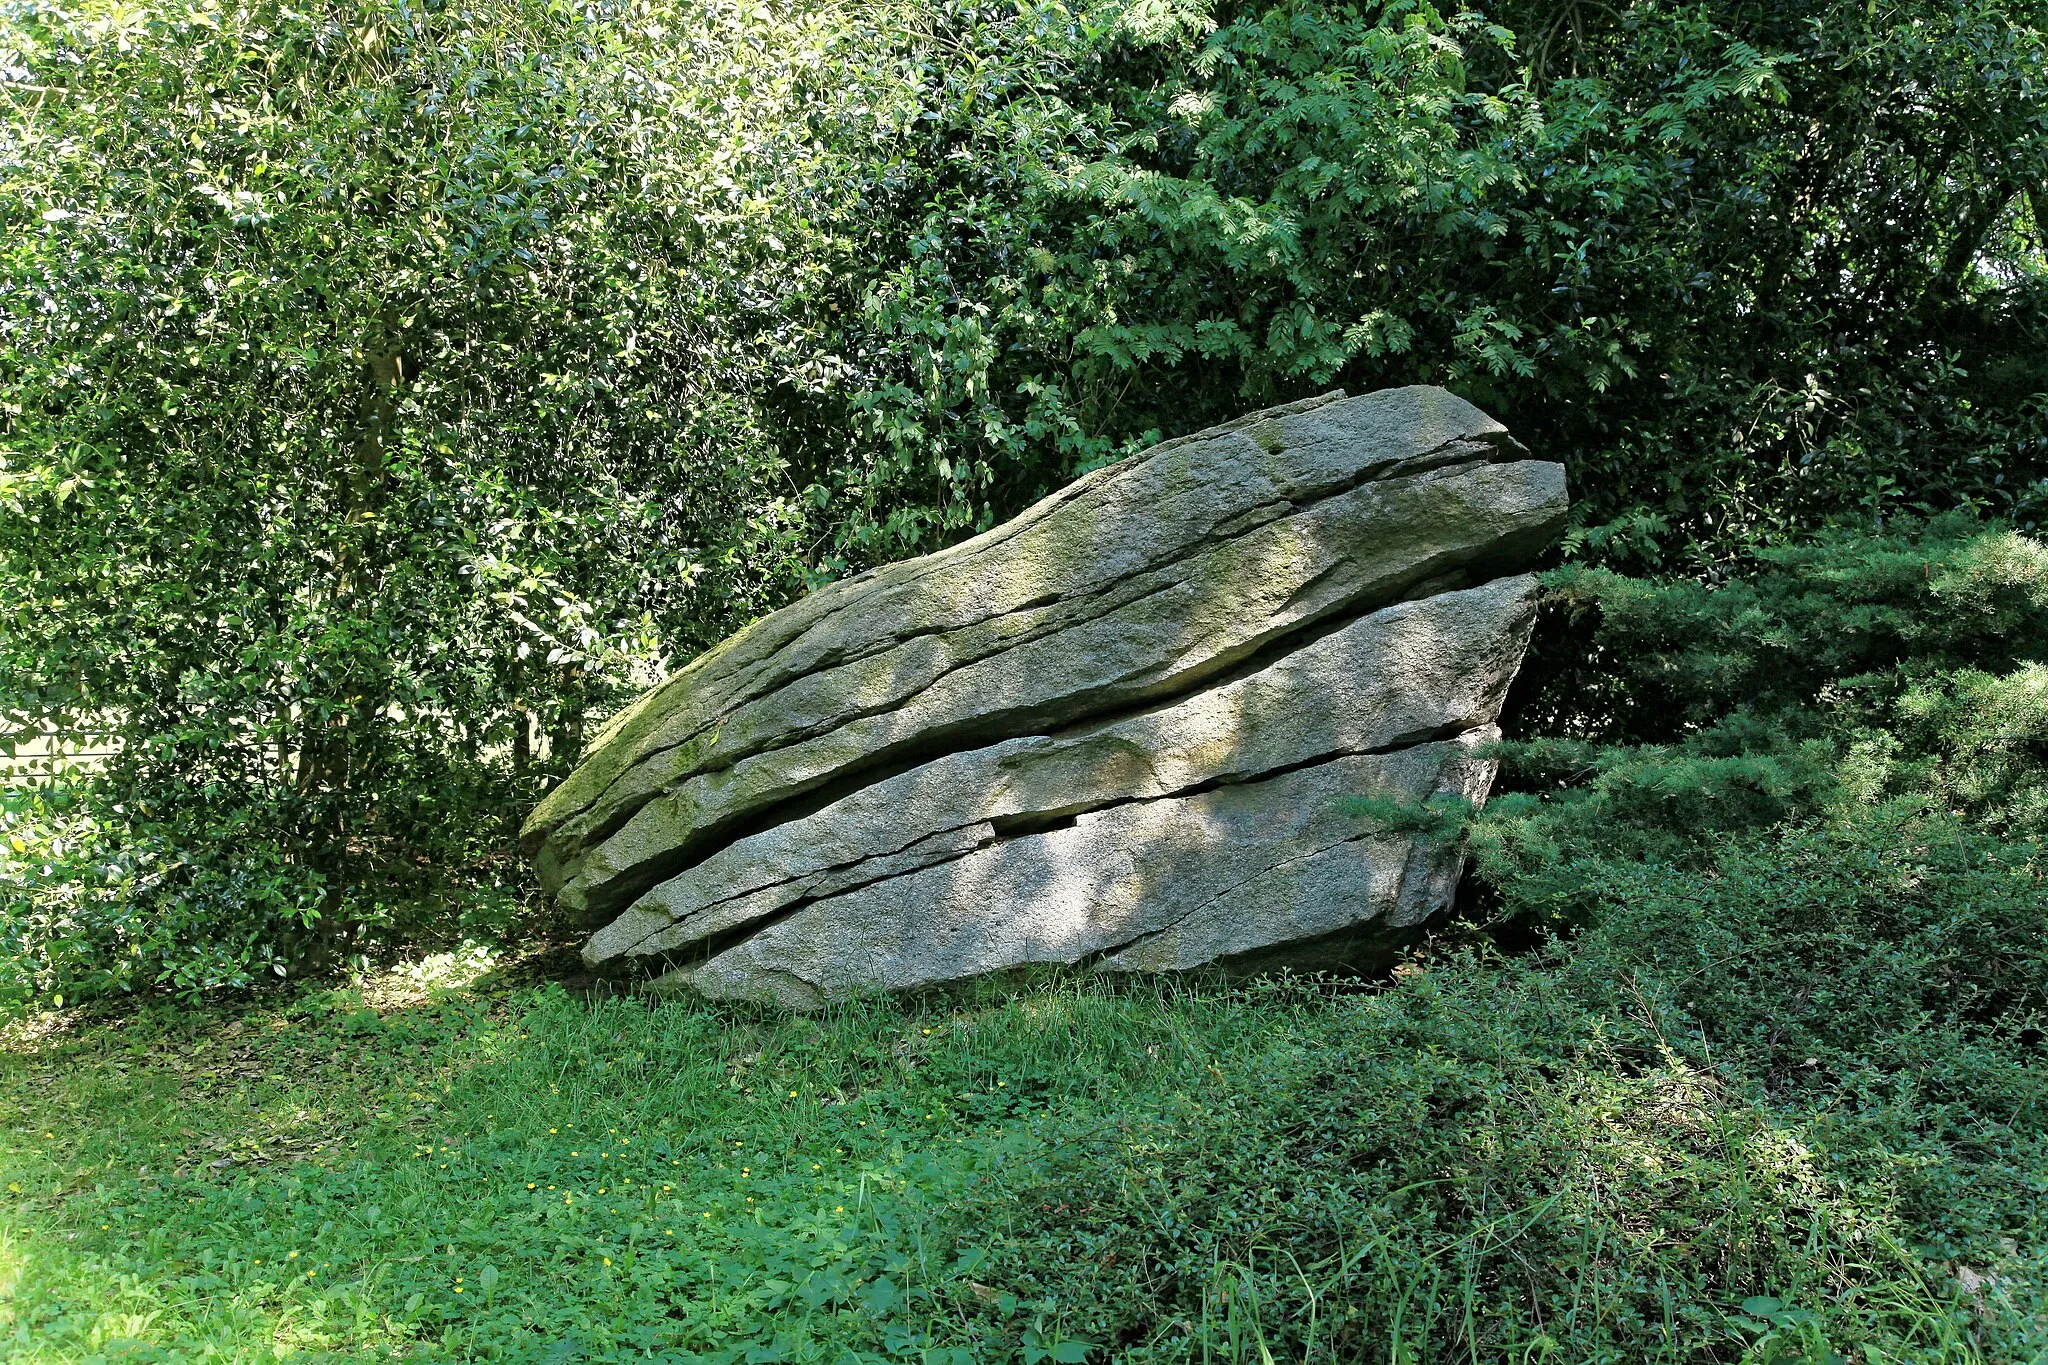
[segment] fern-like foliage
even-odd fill
[[[1849,822],[1878,807],[1937,809],[1994,834],[2025,841],[2048,837],[2048,544],[1965,516],[1952,516],[1867,531],[1839,530],[1766,552],[1721,580],[1632,578],[1605,569],[1568,567],[1546,575],[1548,632],[1509,723],[1529,735],[1494,747],[1504,766],[1499,792],[1483,813],[1358,807],[1362,819],[1435,838],[1469,837],[1482,879],[1504,892],[1518,912],[1546,921],[1586,919],[1618,863],[1704,867],[1730,838],[1788,823]]]

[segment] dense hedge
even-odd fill
[[[1448,13],[1417,2],[738,5],[338,0],[306,7],[7,0],[0,26],[0,717],[19,742],[89,734],[113,761],[8,789],[15,895],[6,924],[34,961],[19,991],[243,981],[457,926],[452,904],[501,922],[519,885],[504,833],[601,715],[657,674],[816,580],[963,537],[1096,463],[1252,406],[1329,387],[1436,381],[1476,399],[1572,472],[1579,520],[1561,550],[1572,563],[1718,583],[1815,529],[1960,510],[2034,527],[2048,494],[2043,24],[1997,4],[1513,3]],[[1983,687],[2025,710],[2007,659],[1924,680],[1888,713],[1912,748],[1980,713]],[[1602,725],[1630,740],[1655,686],[1608,669]],[[1558,590],[1621,601],[1589,576]]]

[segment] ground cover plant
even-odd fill
[[[0,1245],[0,1334],[12,1359],[917,1360],[2023,1361],[2048,1358],[2048,1071],[2039,1064],[2048,972],[2040,850],[1978,836],[1945,815],[1888,806],[1853,822],[1762,835],[1689,872],[1640,866],[1612,916],[1569,947],[1509,961],[1469,944],[1418,953],[1382,988],[1287,979],[1246,984],[1046,980],[797,1017],[484,983],[394,993],[387,981],[195,1010],[163,1005],[16,1035],[0,1069],[8,1214]]]

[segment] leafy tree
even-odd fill
[[[209,937],[240,944],[193,979],[203,983],[334,947],[504,860],[494,833],[536,789],[535,752],[574,753],[589,709],[780,600],[796,582],[799,514],[749,395],[768,271],[790,269],[775,234],[802,203],[732,174],[738,150],[771,167],[806,66],[752,60],[746,16],[713,7],[680,29],[514,0],[502,5],[14,6],[15,82],[1,150],[0,365],[7,456],[0,470],[0,704],[21,739],[99,731],[118,755],[87,787],[115,845],[156,865],[146,926],[119,921],[106,948],[144,978]],[[204,890],[207,864],[274,865],[261,893],[232,876],[223,895]]]
[[[993,514],[1133,445],[1335,384],[1442,383],[1495,411],[1534,447],[1571,465],[1581,524],[1573,549],[1650,564],[1689,546],[1706,561],[1826,520],[1970,506],[2037,520],[2048,492],[2048,344],[2042,186],[2048,183],[2048,103],[2032,73],[2048,62],[2048,30],[2037,13],[2003,4],[1510,3],[1446,15],[1423,4],[1173,4],[1118,7],[941,7],[900,58],[905,152],[866,188],[877,270],[860,322],[841,341],[860,413],[897,466],[841,473],[840,486],[864,499],[853,539],[904,549]]]

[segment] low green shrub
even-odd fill
[[[55,1004],[143,985],[191,991],[247,984],[274,962],[282,969],[292,942],[320,917],[321,878],[263,836],[246,808],[208,811],[229,839],[179,840],[176,828],[94,801],[90,783],[46,781],[0,789],[0,880],[11,888],[0,921],[8,946],[3,989],[10,1004],[45,996]]]
[[[1805,821],[1857,818],[1885,800],[1918,801],[2022,841],[2048,831],[2048,545],[1969,517],[1950,516],[1872,531],[1842,529],[1765,552],[1716,581],[1632,579],[1606,570],[1570,567],[1546,574],[1548,622],[1508,719],[1509,732],[1536,736],[1502,745],[1502,788],[1483,815],[1467,822],[1480,875],[1517,914],[1541,923],[1582,923],[1604,912],[1606,880],[1627,863],[1694,867],[1729,838]]]
[[[434,822],[432,805],[456,803],[472,811],[482,798],[447,772],[400,816],[409,838],[394,838],[374,825],[354,829],[353,883],[328,874],[309,853],[304,835],[309,803],[287,786],[263,791],[224,791],[193,782],[161,805],[115,787],[98,774],[57,771],[0,790],[0,1016],[38,1001],[52,1004],[143,990],[197,993],[325,972],[386,958],[397,946],[499,936],[527,909],[526,887],[512,860],[509,831],[471,818]]]
[[[1734,841],[1695,869],[1609,863],[1600,879],[1603,903],[1593,925],[1558,955],[1558,971],[1579,998],[1603,1013],[1653,1007],[1663,1040],[1677,1054],[1739,1080],[1759,1103],[1811,1115],[1811,1133],[1838,1159],[1841,1177],[1884,1187],[1923,1245],[1939,1258],[1990,1254],[2003,1238],[2041,1243],[2048,1178],[2048,1076],[2041,1029],[2048,1016],[2048,850],[1987,835],[1954,818],[1901,802],[1829,825],[1794,827]]]

